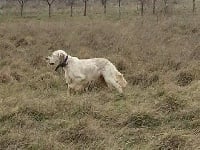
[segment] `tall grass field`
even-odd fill
[[[23,18],[19,14],[19,4],[8,4],[1,8],[0,19],[0,150],[7,150],[120,150],[195,150],[200,149],[200,18],[200,14],[198,9],[199,1],[197,1],[196,14],[192,13],[191,1],[177,1],[177,4],[169,5],[169,10],[167,14],[163,14],[162,10],[158,9],[155,15],[145,5],[144,16],[141,16],[134,3],[130,5],[123,3],[121,10],[121,16],[118,15],[118,7],[108,3],[107,14],[103,15],[103,8],[100,3],[94,6],[88,2],[88,8],[87,17],[82,16],[83,10],[82,6],[75,7],[73,17],[70,17],[70,8],[58,4],[52,6],[52,17],[48,18],[48,8],[45,2],[39,7],[29,3],[25,4]],[[57,72],[54,71],[55,67],[51,66],[45,61],[45,57],[58,49],[63,49],[70,55],[82,58],[88,58],[101,57],[109,59],[125,77],[128,83],[124,91],[124,96],[121,96],[113,89],[97,85],[90,91],[69,96],[62,69]]]

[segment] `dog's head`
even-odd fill
[[[53,52],[51,56],[46,57],[47,62],[51,65],[56,65],[54,64],[58,65],[62,63],[63,63],[66,58],[67,57],[68,57],[67,53],[65,51],[61,50],[57,50]]]

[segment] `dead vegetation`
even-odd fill
[[[161,126],[161,121],[159,119],[155,118],[152,116],[148,114],[144,114],[140,113],[142,114],[134,114],[129,117],[128,118],[124,123],[124,125],[125,125],[130,128],[155,128],[159,126],[160,124]]]
[[[165,113],[172,113],[180,110],[184,108],[185,104],[184,102],[175,96],[171,95],[173,96],[167,96],[163,98],[164,99],[160,101],[156,106],[157,110],[162,112]]]
[[[25,149],[30,146],[29,145],[30,142],[28,138],[21,135],[9,135],[9,133],[7,137],[3,136],[0,137],[0,149],[16,149],[14,148],[19,149]]]
[[[197,60],[199,60],[200,58],[200,46],[197,46],[191,53],[191,58]]]
[[[184,148],[186,142],[184,138],[178,135],[170,135],[166,136],[165,138],[163,138],[158,147],[159,150],[167,150],[171,149],[174,150],[178,150]]]
[[[200,92],[199,47],[199,15],[184,14],[179,12],[166,16],[158,15],[157,17],[149,15],[141,18],[134,13],[127,17],[117,18],[109,13],[105,17],[93,16],[83,17],[66,18],[57,13],[58,17],[52,16],[51,21],[38,15],[38,18],[11,18],[16,21],[2,19],[0,30],[0,141],[0,149],[158,149],[162,150],[169,149],[196,149],[199,145],[200,118],[199,103]],[[68,96],[62,70],[54,72],[55,68],[46,64],[45,57],[57,49],[63,49],[72,56],[76,56],[81,58],[106,57],[123,73],[128,82],[124,97],[120,97],[114,90],[108,88],[104,85],[96,86],[100,83],[94,83],[89,92]],[[179,2],[176,7],[180,7]]]
[[[148,75],[150,74],[137,74],[139,75],[134,75],[136,76],[129,77],[130,83],[133,85],[139,85],[141,87],[145,88],[151,86],[152,86],[153,83],[157,83],[159,80],[159,76],[156,74]]]
[[[11,79],[10,75],[9,75],[5,73],[1,73],[0,76],[0,83],[7,83],[11,81]]]
[[[93,143],[93,142],[97,142],[101,139],[102,139],[99,134],[95,133],[96,131],[87,127],[87,125],[85,124],[80,123],[80,124],[74,126],[74,127],[67,129],[69,130],[60,131],[58,135],[58,138],[57,138],[59,142],[66,143],[72,143],[76,144],[80,143],[83,145],[81,146],[86,146]]]
[[[190,84],[194,79],[194,75],[193,75],[189,72],[181,72],[177,75],[176,80],[177,78],[177,84],[180,86],[186,86]]]

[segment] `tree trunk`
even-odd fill
[[[104,14],[106,14],[106,6],[107,0],[104,0]]]
[[[84,16],[86,16],[87,6],[87,0],[84,0],[85,4],[84,9]]]
[[[51,4],[47,5],[49,6],[49,18],[51,18]]]
[[[164,0],[164,6],[165,4],[164,9],[164,13],[167,14],[168,10],[168,0]]]
[[[119,0],[119,18],[121,15],[121,0]]]
[[[71,10],[70,15],[72,18],[73,10],[73,4],[71,2]]]
[[[22,18],[23,14],[23,10],[24,4],[22,2],[21,7],[21,12],[20,13]]]
[[[156,10],[155,11],[156,7],[155,4],[156,6],[156,0],[153,0],[153,14],[155,14],[155,12]]]
[[[193,0],[193,13],[195,13],[196,5],[195,0]]]
[[[141,16],[143,16],[144,12],[144,2],[145,1],[141,0]]]

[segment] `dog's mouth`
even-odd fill
[[[50,65],[54,65],[54,63],[50,63]]]

